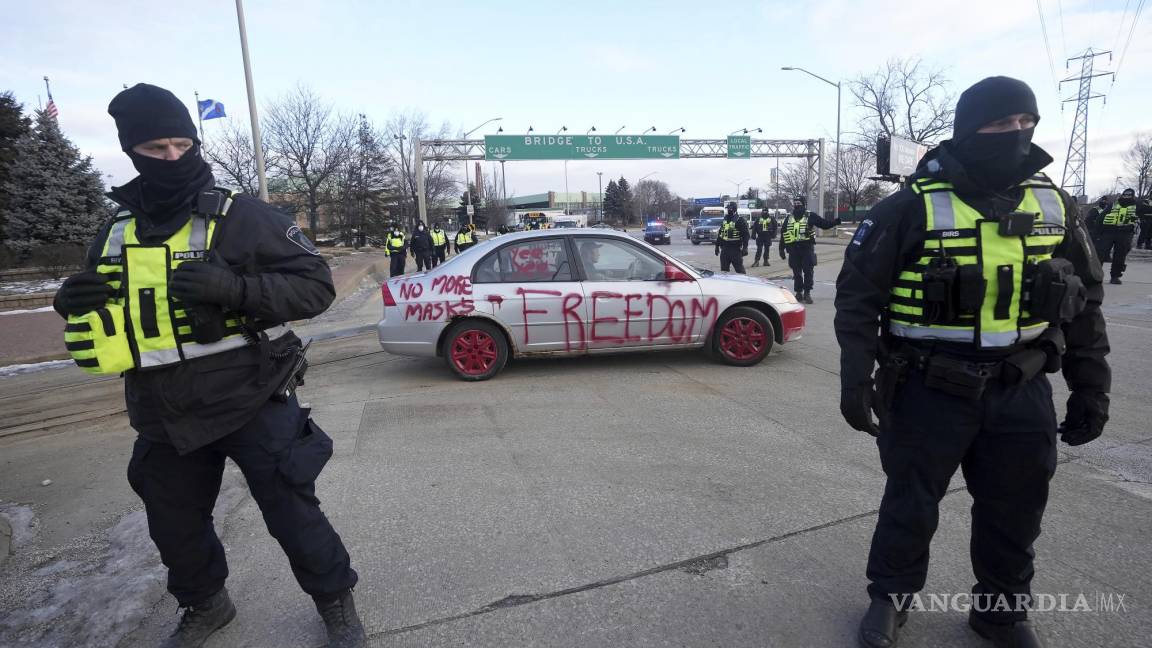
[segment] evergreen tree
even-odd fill
[[[620,220],[622,215],[619,188],[614,180],[610,180],[609,184],[605,189],[602,208],[605,219],[615,222]]]
[[[94,168],[90,157],[82,157],[79,151],[61,132],[56,120],[37,110],[33,129],[17,141],[15,148],[16,160],[9,168],[3,191],[8,201],[4,214],[8,246],[25,254],[36,246],[54,244],[88,245],[106,215],[102,181],[99,171]]]
[[[22,107],[11,93],[6,91],[0,94],[0,244],[6,239],[4,221],[8,198],[6,188],[9,167],[16,156],[16,143],[23,137],[27,135],[30,129],[30,120],[22,115]]]
[[[622,176],[617,183],[619,194],[620,208],[624,223],[627,224],[633,220],[635,203],[633,194],[630,185],[626,179]]]
[[[459,223],[466,224],[470,222],[467,213],[467,206],[470,193],[470,200],[473,207],[474,214],[471,221],[477,228],[483,228],[486,222],[481,220],[483,216],[480,206],[480,200],[475,183],[468,183],[468,193],[462,192],[458,207],[456,213]]]

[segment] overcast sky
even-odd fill
[[[248,0],[245,5],[256,89],[261,104],[302,82],[347,112],[363,112],[381,124],[393,111],[421,109],[434,124],[446,120],[463,131],[498,116],[504,132],[585,130],[640,132],[653,125],[662,133],[684,126],[690,138],[722,138],[735,129],[760,126],[766,139],[835,138],[836,89],[798,72],[780,71],[780,66],[801,66],[835,81],[871,72],[893,57],[917,57],[945,69],[957,92],[984,77],[1001,73],[1023,79],[1037,92],[1042,119],[1035,140],[1057,159],[1047,172],[1059,182],[1076,105],[1061,103],[1077,91],[1073,82],[1058,91],[1056,81],[1079,73],[1078,61],[1066,72],[1065,59],[1090,47],[1114,50],[1114,59],[1097,58],[1098,69],[1118,70],[1117,80],[1098,78],[1093,91],[1108,94],[1107,104],[1094,100],[1090,110],[1088,193],[1106,191],[1123,172],[1119,156],[1138,132],[1152,132],[1152,19],[1142,13],[1123,59],[1137,2],[1109,0],[1029,0],[970,0],[924,4],[893,0],[752,1],[518,1],[458,2],[452,1]],[[135,174],[120,150],[106,104],[124,84],[147,82],[170,88],[193,109],[194,91],[225,104],[231,119],[247,123],[247,106],[234,4],[231,0],[189,2],[44,0],[7,11],[0,28],[0,90],[9,89],[30,109],[45,101],[42,76],[49,76],[63,129],[117,185]],[[736,189],[730,182],[768,186],[772,160],[583,161],[568,163],[569,189],[597,191],[596,172],[632,180],[652,172],[682,196],[713,196]],[[565,190],[562,162],[520,162],[506,165],[509,195]],[[845,88],[842,130],[852,132],[860,114]],[[208,138],[221,127],[221,120],[205,123]],[[1041,15],[1047,30],[1051,61],[1042,32]]]

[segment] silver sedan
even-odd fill
[[[598,229],[567,229],[512,233],[484,241],[431,270],[392,278],[381,286],[385,312],[377,327],[382,349],[395,354],[444,358],[449,368],[464,380],[486,380],[501,370],[510,357],[559,356],[693,348],[703,348],[720,361],[737,366],[757,365],[774,346],[799,338],[805,324],[805,309],[788,290],[761,278],[696,269],[622,233]]]

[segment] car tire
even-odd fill
[[[709,345],[710,355],[725,364],[736,366],[752,366],[761,362],[770,352],[774,342],[774,331],[770,320],[765,314],[756,308],[741,306],[729,309],[716,322]]]
[[[693,239],[692,242],[693,245],[700,245],[700,241],[698,240]]]
[[[445,336],[442,349],[442,354],[449,368],[461,379],[467,381],[480,381],[489,379],[496,375],[506,364],[510,355],[507,341],[502,333],[495,325],[476,319],[467,319],[454,324]]]

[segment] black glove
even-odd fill
[[[238,309],[244,301],[245,287],[243,279],[229,269],[203,261],[188,261],[183,263],[173,272],[170,284],[170,295],[179,300],[195,304],[217,304],[230,309]]]
[[[842,224],[843,220],[839,217],[835,217],[834,221],[833,222],[833,226],[837,226]]]
[[[786,255],[785,251],[781,248],[779,255],[781,260],[786,260]]]
[[[1067,404],[1067,413],[1064,421],[1058,428],[1061,440],[1071,446],[1077,446],[1090,442],[1101,435],[1105,424],[1108,420],[1109,398],[1107,394],[1081,391],[1074,391],[1070,394]]]
[[[748,255],[748,251],[747,247],[741,249],[742,256],[746,256]]]
[[[842,388],[841,395],[840,409],[844,419],[852,428],[866,433],[874,437],[878,435],[879,430],[877,424],[873,421],[872,414],[874,407],[874,397],[873,384],[870,380],[855,387]]]
[[[717,246],[714,250],[715,256],[719,256],[720,252],[720,248],[718,247]]]
[[[55,297],[55,303],[57,310],[67,315],[81,315],[102,308],[112,297],[114,292],[112,287],[107,283],[107,276],[100,273],[95,270],[88,270],[71,276],[63,282]]]

